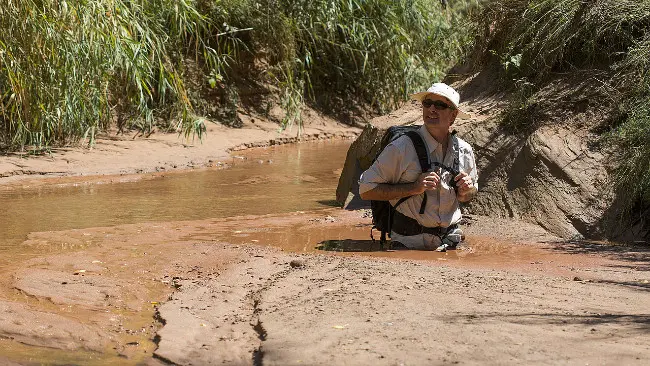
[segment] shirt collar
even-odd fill
[[[432,137],[428,130],[427,130],[425,125],[420,126],[420,133],[423,137],[425,141],[425,142],[429,148],[429,153],[431,153],[436,150],[438,146],[440,143]]]
[[[427,130],[425,125],[422,125],[419,130],[419,131],[425,142],[429,150],[428,153],[432,156],[440,144],[437,140],[435,140]],[[442,163],[448,165],[453,163],[453,153],[454,155],[452,144],[450,139],[448,144],[447,151],[443,152],[443,159]],[[452,135],[448,132],[448,136]]]

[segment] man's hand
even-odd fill
[[[470,201],[476,193],[476,188],[474,187],[474,183],[471,177],[464,172],[460,172],[454,179],[456,182],[457,190],[457,194],[459,201],[464,202]]]
[[[434,172],[428,172],[426,173],[422,173],[415,182],[398,184],[379,184],[371,190],[360,194],[360,197],[365,200],[379,200],[386,201],[420,194],[428,190],[436,189],[439,183],[440,179],[439,175]]]
[[[438,174],[434,172],[426,172],[422,173],[414,183],[415,185],[413,194],[416,195],[421,194],[428,190],[433,190],[437,188],[440,181],[440,178]]]

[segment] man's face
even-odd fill
[[[438,129],[444,129],[448,130],[453,123],[458,113],[458,110],[454,108],[452,103],[447,98],[433,94],[429,94],[422,102],[423,121],[426,126]]]

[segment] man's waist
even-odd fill
[[[431,227],[422,225],[415,219],[405,215],[396,210],[393,212],[393,218],[391,228],[391,230],[398,234],[407,236],[416,235],[424,233],[440,236],[458,227],[458,224],[452,224],[448,226],[437,226]]]

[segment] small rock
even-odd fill
[[[573,281],[582,281],[582,279],[576,276],[576,277],[573,278]]]
[[[304,267],[305,263],[305,261],[301,259],[295,259],[290,262],[290,266],[293,268],[297,268]]]

